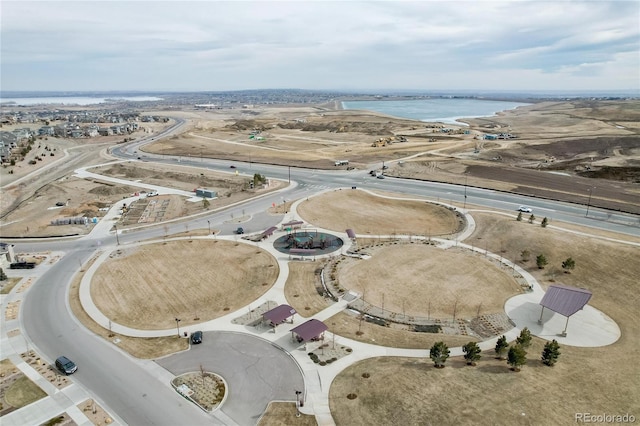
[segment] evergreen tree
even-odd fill
[[[522,221],[522,212],[519,212],[517,217],[516,220],[518,221]]]
[[[495,348],[495,352],[497,356],[498,359],[502,359],[503,356],[505,352],[509,345],[506,338],[503,334],[497,341]]]
[[[562,267],[565,271],[565,273],[568,273],[575,268],[575,261],[570,257],[563,262],[562,263]]]
[[[443,368],[446,361],[449,356],[450,352],[447,345],[441,341],[434,343],[430,350],[430,357],[434,363],[435,368]]]
[[[542,354],[542,360],[544,364],[548,366],[552,366],[556,363],[558,358],[561,353],[559,350],[559,344],[555,339],[550,342],[547,342],[544,347]]]
[[[521,258],[523,262],[528,262],[530,259],[530,255],[531,255],[530,251],[525,249],[521,253]]]
[[[536,264],[539,269],[544,269],[544,268],[548,263],[548,262],[545,255],[544,257],[544,254],[539,254],[536,258]]]
[[[7,275],[5,274],[3,269],[1,267],[0,269],[0,281],[4,281],[8,279]]]
[[[529,223],[533,223],[535,219],[535,217],[532,213],[528,219]]]
[[[510,347],[507,358],[507,361],[514,371],[520,371],[520,367],[526,364],[527,361],[526,356],[527,353],[523,347],[517,344],[511,347]]]
[[[467,365],[475,365],[475,362],[481,358],[481,350],[477,344],[477,343],[472,341],[466,344],[462,347],[464,353],[464,357],[467,362]]]
[[[548,220],[547,217],[544,217],[541,223],[541,227],[546,228],[548,224]]]
[[[532,337],[530,332],[527,327],[526,327],[522,329],[520,334],[518,338],[516,339],[516,343],[526,349],[530,346]]]

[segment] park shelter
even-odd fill
[[[316,319],[310,319],[304,323],[292,329],[291,328],[292,338],[294,334],[298,336],[298,342],[305,342],[313,340],[317,340],[328,328],[323,322]]]
[[[356,238],[356,234],[355,233],[352,229],[346,229],[346,231],[345,231],[348,237],[353,240]]]
[[[297,312],[294,308],[286,304],[282,304],[264,313],[263,314],[263,320],[268,322],[275,328],[279,324],[283,323],[288,319],[293,317]]]
[[[544,309],[547,308],[566,317],[567,321],[562,335],[566,337],[566,334],[569,318],[584,307],[589,301],[593,294],[588,290],[580,288],[554,284],[548,288],[540,303],[542,307],[540,318],[538,322],[541,323]]]
[[[270,227],[266,230],[260,235],[260,239],[264,239],[274,234],[273,233],[277,230],[277,227],[273,226],[271,227]]]
[[[284,223],[281,225],[283,230],[290,231],[295,229],[299,229],[304,223],[303,221],[289,221],[291,222]]]

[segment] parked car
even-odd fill
[[[56,359],[55,364],[57,369],[61,372],[68,375],[72,374],[77,371],[78,367],[75,363],[65,356],[61,356]]]
[[[385,179],[385,176],[381,174],[380,174],[375,177],[378,179]]]
[[[158,196],[158,192],[156,191],[151,191],[147,193],[147,197],[151,197]]]
[[[203,334],[202,331],[196,331],[191,334],[191,340],[192,344],[200,344],[202,341]]]
[[[244,229],[242,227],[238,227],[235,231],[236,234],[244,234]]]
[[[517,210],[518,211],[528,213],[532,213],[532,208],[525,206],[519,206]]]

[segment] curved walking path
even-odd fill
[[[232,320],[246,314],[247,310],[269,301],[285,304],[284,286],[288,276],[290,256],[277,251],[272,242],[283,234],[280,230],[263,241],[250,243],[272,254],[280,266],[280,273],[274,285],[260,298],[249,305],[221,317],[193,326],[182,328],[189,333],[196,330],[209,331],[215,330],[237,332],[258,336],[278,345],[281,349],[290,353],[302,370],[305,382],[304,405],[299,411],[315,416],[319,424],[325,425],[334,424],[329,405],[329,389],[334,378],[348,366],[364,359],[383,356],[394,356],[428,358],[429,349],[402,349],[368,344],[328,333],[330,338],[335,338],[335,343],[352,348],[351,354],[321,368],[311,360],[307,353],[322,343],[300,344],[291,340],[290,329],[312,318],[323,321],[344,310],[349,302],[343,298],[322,311],[308,318],[297,316],[290,326],[282,326],[268,332],[261,328],[233,324]],[[510,298],[505,305],[505,311],[517,326],[505,333],[507,340],[512,341],[517,338],[522,328],[528,327],[532,334],[548,340],[555,339],[561,344],[575,346],[604,346],[615,342],[620,337],[620,331],[616,323],[601,312],[589,306],[572,317],[570,327],[566,336],[560,335],[565,327],[565,318],[546,309],[541,324],[538,323],[541,307],[539,303],[545,292],[533,276],[517,265],[497,255],[461,242],[472,234],[476,224],[468,211],[462,211],[466,218],[467,227],[452,240],[433,238],[442,249],[456,245],[492,258],[521,275],[533,291]],[[119,334],[137,337],[154,337],[174,335],[175,329],[157,330],[137,330],[112,322],[95,306],[90,294],[91,280],[101,263],[109,258],[111,251],[104,251],[86,272],[80,286],[80,299],[83,307],[93,320]],[[316,230],[341,236],[345,244],[340,251],[349,251],[350,240],[345,233],[312,227]],[[304,200],[299,200],[292,205],[286,220],[302,220],[297,213],[297,205]],[[482,350],[494,349],[498,336],[478,343]],[[208,236],[204,237],[187,237],[193,239],[222,239],[237,241],[235,236]],[[450,356],[463,356],[462,347],[450,348]],[[159,241],[140,242],[134,245],[155,244]],[[412,198],[397,198],[405,200],[416,200]]]

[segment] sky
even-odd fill
[[[4,91],[216,91],[285,88],[346,91],[423,90],[570,91],[640,91],[640,0],[470,1],[301,1],[54,1],[2,0],[0,4],[0,89]]]

